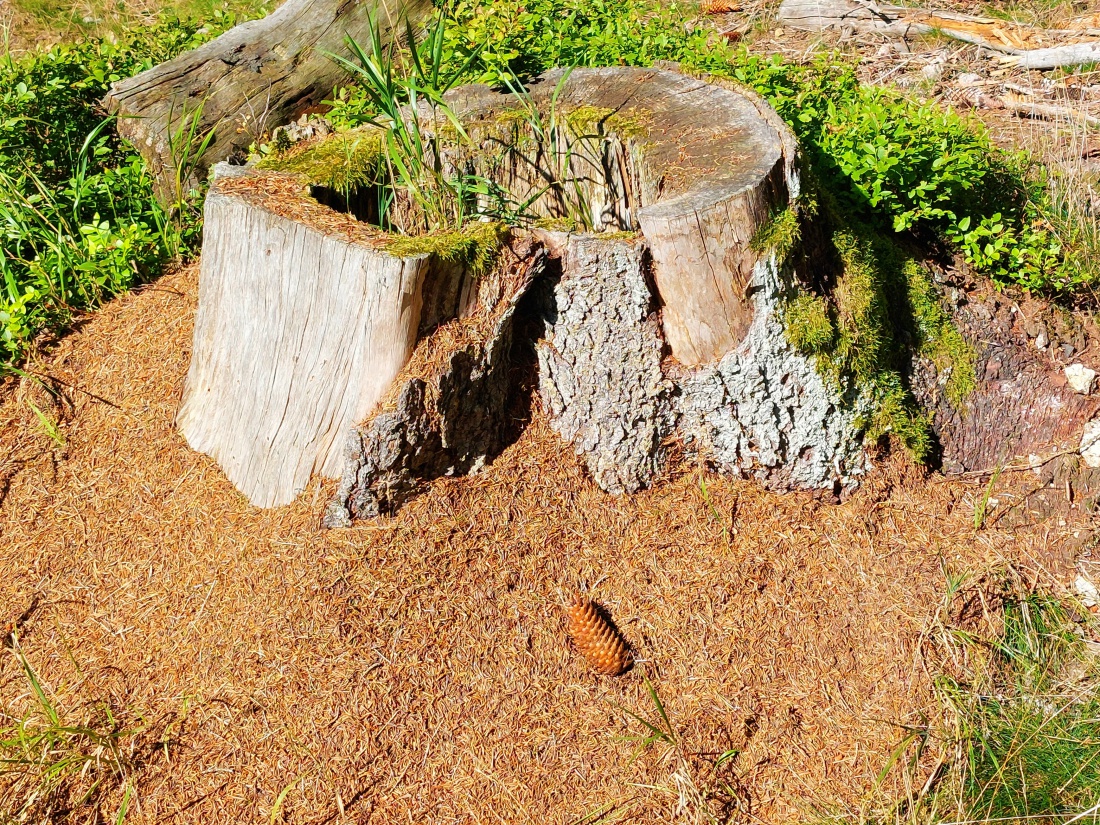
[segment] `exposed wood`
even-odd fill
[[[231,481],[258,507],[287,504],[303,489],[313,472],[336,477],[343,468],[342,448],[348,429],[371,411],[408,359],[418,338],[424,283],[431,280],[429,255],[395,257],[372,245],[370,235],[340,234],[304,213],[295,221],[268,208],[279,192],[278,180],[259,185],[248,179],[257,175],[222,165],[207,197],[199,306],[192,359],[177,420],[180,431],[191,446],[214,457]],[[313,202],[317,210],[330,211]]]
[[[349,526],[352,520],[392,513],[427,482],[444,475],[470,472],[496,457],[518,431],[513,410],[518,381],[523,380],[513,372],[513,349],[519,305],[535,280],[545,274],[546,255],[542,247],[528,236],[519,238],[505,248],[495,273],[480,283],[477,299],[465,317],[447,321],[422,340],[371,417],[350,429],[345,446],[343,471],[340,485],[324,516],[325,527]]]
[[[1042,69],[1100,61],[1100,33],[1095,16],[1080,19],[1056,30],[1026,26],[1002,20],[948,12],[876,3],[871,0],[783,0],[777,18],[785,25],[798,29],[816,31],[834,28],[897,37],[907,37],[937,31],[951,37],[1002,53],[1006,61],[1025,68]]]
[[[154,172],[162,200],[174,202],[177,175],[182,172],[184,185],[203,176],[214,163],[238,154],[263,133],[294,119],[303,111],[327,99],[346,72],[325,53],[344,54],[345,36],[367,43],[369,20],[376,19],[385,42],[403,30],[403,18],[419,21],[432,9],[429,0],[400,0],[391,4],[381,0],[289,0],[265,18],[240,24],[207,44],[113,85],[105,103],[110,111],[119,114],[118,131],[137,147]],[[187,146],[187,135],[194,133],[197,146],[212,129],[214,136],[201,156]]]

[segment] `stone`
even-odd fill
[[[1084,462],[1090,468],[1100,468],[1100,419],[1094,419],[1085,424],[1082,436],[1079,451]]]
[[[1072,389],[1081,394],[1088,395],[1092,393],[1096,386],[1097,372],[1092,369],[1087,367],[1080,363],[1075,363],[1066,367],[1064,371],[1066,379]]]

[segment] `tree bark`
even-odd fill
[[[403,0],[389,7],[384,0],[289,0],[264,19],[242,23],[210,42],[129,79],[114,84],[104,102],[110,112],[119,114],[118,131],[135,145],[154,173],[158,198],[170,204],[215,163],[238,155],[266,131],[295,119],[301,112],[326,100],[347,73],[325,53],[343,54],[346,36],[366,43],[371,19],[381,28],[384,43],[404,33],[404,19],[420,22],[432,8],[429,0]],[[197,148],[211,130],[214,136],[200,155]]]

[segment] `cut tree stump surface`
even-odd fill
[[[527,88],[532,103],[547,110],[553,97],[560,111],[584,117],[588,132],[617,133],[625,150],[609,154],[605,167],[626,166],[609,170],[608,180],[588,195],[596,228],[641,229],[653,261],[653,276],[664,307],[663,328],[673,355],[684,364],[697,365],[715,360],[740,343],[752,319],[752,303],[746,293],[759,257],[749,244],[766,221],[798,194],[793,148],[775,111],[749,91],[724,87],[669,70],[620,68],[574,70],[563,80],[563,71],[551,71]],[[514,95],[475,85],[458,90],[447,98],[461,118],[477,122],[492,122],[503,112],[520,108]]]

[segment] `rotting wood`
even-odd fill
[[[643,232],[652,260],[653,275],[663,307],[663,329],[674,357],[691,366],[715,361],[740,343],[752,320],[752,305],[747,291],[760,255],[750,247],[756,232],[799,193],[791,189],[797,178],[792,151],[785,145],[774,112],[754,94],[665,69],[617,68],[549,72],[527,90],[531,104],[548,110],[552,98],[560,111],[605,112],[586,128],[602,142],[595,158],[579,150],[573,153],[571,174],[594,183],[584,195],[594,227]],[[449,96],[455,111],[465,119],[492,123],[503,112],[520,108],[514,97],[482,86],[469,86]],[[502,183],[520,198],[543,182],[525,178],[509,157]],[[476,121],[469,127],[476,146],[483,146]],[[502,164],[485,165],[484,173],[499,176]]]
[[[790,28],[812,31],[837,29],[879,34],[891,37],[907,37],[936,32],[1001,53],[1005,62],[1029,69],[1045,69],[1100,61],[1100,25],[1095,15],[1069,22],[1059,29],[1045,29],[1012,23],[1008,21],[949,12],[876,3],[871,0],[782,0],[777,19]]]
[[[420,342],[371,418],[351,428],[345,442],[342,481],[323,518],[326,528],[349,526],[353,520],[392,513],[429,481],[448,474],[464,474],[485,465],[499,454],[517,429],[509,418],[517,389],[512,360],[518,307],[537,277],[544,275],[546,256],[542,246],[526,235],[505,246],[495,271],[479,283],[478,294],[466,317],[446,321]]]
[[[495,139],[504,149],[485,155],[443,142],[444,161],[489,176],[519,199],[545,189],[534,205],[543,215],[561,215],[562,187],[544,186],[537,171],[554,162],[538,134],[510,134],[530,121],[514,115],[520,105],[556,106],[575,144],[565,155],[586,156],[583,205],[602,233],[538,232],[528,255],[550,254],[560,274],[550,265],[521,320],[543,326],[538,347],[539,386],[552,425],[582,457],[598,486],[613,493],[646,487],[661,470],[670,437],[722,468],[778,487],[847,488],[864,469],[857,414],[784,339],[781,297],[790,286],[771,249],[757,248],[756,236],[799,190],[794,136],[755,96],[662,69],[614,68],[554,73],[531,85],[525,103],[481,86],[456,90],[451,103],[482,153]],[[336,476],[345,444],[342,484],[325,523],[388,512],[432,477],[474,471],[501,449],[502,355],[518,304],[502,292],[493,324],[448,350],[451,330],[469,330],[465,313],[477,291],[465,276],[412,255],[398,264],[381,249],[392,238],[373,226],[319,204],[298,174],[247,170],[216,180],[210,196],[195,354],[179,418],[185,438],[217,459],[255,504],[282,503],[303,487],[311,471]]]
[[[181,185],[184,192],[215,163],[235,156],[267,131],[291,121],[306,110],[326,100],[347,72],[325,53],[342,54],[346,36],[366,43],[371,19],[375,21],[385,42],[403,33],[404,19],[419,23],[432,8],[428,0],[344,2],[340,0],[289,0],[265,18],[240,24],[210,42],[112,86],[104,102],[109,111],[118,115],[118,131],[135,145],[150,166],[157,184],[157,193],[163,202],[174,203]],[[201,155],[194,150],[211,131],[214,135]],[[194,145],[187,145],[189,135],[195,138]]]

